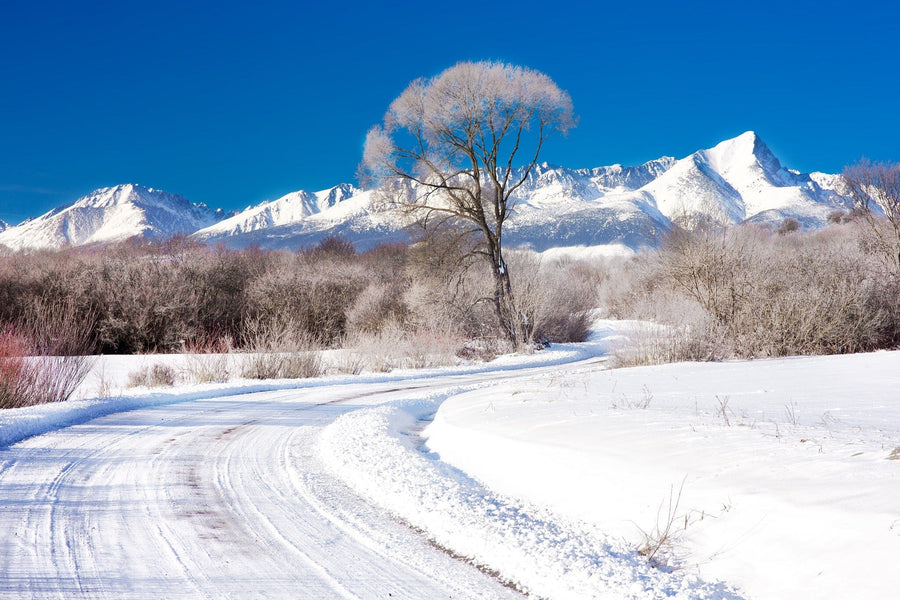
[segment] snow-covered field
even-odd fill
[[[343,416],[332,428],[333,467],[363,494],[428,532],[440,543],[545,597],[661,597],[834,598],[894,598],[900,586],[900,573],[895,567],[900,543],[900,351],[858,355],[676,365],[608,370],[598,365],[567,368],[451,394],[420,404],[380,407]],[[651,570],[635,551],[647,545],[660,547],[655,557],[663,568]],[[363,449],[377,445],[378,451],[367,457]],[[422,432],[417,420],[431,421]]]
[[[858,355],[608,369],[604,356],[622,324],[603,323],[594,341],[482,365],[297,381],[236,382],[157,389],[121,389],[128,372],[158,358],[124,357],[100,360],[77,401],[0,413],[0,597],[254,597],[317,597],[318,592],[348,597],[502,597],[514,594],[464,563],[469,562],[522,591],[549,598],[893,598],[900,587],[900,459],[900,351]],[[422,533],[433,546],[424,544],[397,521]],[[447,562],[437,547],[465,560]]]

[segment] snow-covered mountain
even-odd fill
[[[837,176],[820,173],[804,174],[786,169],[755,133],[749,132],[678,160],[667,156],[632,168],[619,165],[577,170],[540,163],[516,192],[514,212],[506,227],[506,242],[512,246],[525,246],[539,251],[572,246],[632,248],[652,246],[673,222],[706,217],[725,223],[751,222],[777,225],[787,218],[795,218],[808,228],[824,225],[828,215],[842,204],[835,190]],[[376,193],[345,184],[317,192],[299,191],[248,208],[226,219],[203,205],[194,205],[177,196],[132,185],[101,189],[71,204],[0,233],[0,244],[12,247],[53,247],[123,239],[136,235],[163,236],[178,232],[192,232],[196,239],[239,247],[250,246],[291,249],[311,245],[328,236],[341,236],[363,250],[382,242],[408,240],[404,222],[383,207]]]
[[[9,228],[9,224],[2,220],[0,220],[0,232],[4,231]]]
[[[817,177],[785,169],[759,137],[754,132],[747,132],[735,138],[722,142],[711,149],[699,151],[677,162],[665,173],[642,188],[654,198],[657,208],[670,220],[695,217],[703,215],[722,222],[739,223],[749,220],[760,223],[779,223],[789,216],[808,226],[821,225],[838,204],[838,197],[834,190],[835,178]]]
[[[612,166],[577,170],[540,163],[517,192],[514,213],[507,225],[506,240],[511,246],[526,246],[539,251],[568,246],[623,246],[633,249],[654,244],[672,222],[706,217],[725,223],[755,222],[777,225],[790,216],[808,227],[822,226],[840,201],[834,190],[835,176],[816,173],[809,175],[786,169],[756,134],[749,132],[679,160],[667,156],[635,167]],[[226,221],[194,234],[199,238],[235,246],[258,245],[264,247],[293,248],[313,244],[329,234],[343,236],[363,249],[379,242],[407,239],[402,222],[380,210],[373,192],[360,191],[346,185],[316,193],[298,192],[245,211]],[[342,200],[324,206],[320,199],[342,189]],[[292,201],[302,208],[293,213],[284,208]],[[286,217],[278,220],[269,216],[274,213]]]
[[[665,157],[636,167],[613,166],[590,169],[569,169],[543,164],[537,165],[516,195],[516,212],[507,229],[507,238],[511,244],[527,246],[541,250],[557,246],[622,244],[634,247],[648,245],[656,234],[668,227],[668,220],[642,196],[631,191],[657,178],[675,163],[675,159]],[[382,242],[408,240],[404,222],[384,209],[373,190],[361,191],[347,184],[313,193],[302,191],[250,208],[228,219],[195,233],[194,238],[240,247],[252,245],[289,249],[311,245],[328,236],[339,236],[353,241],[357,248],[364,249]]]
[[[359,193],[358,189],[349,184],[342,184],[332,188],[318,192],[309,192],[302,190],[290,193],[274,201],[268,201],[246,209],[229,218],[204,229],[202,234],[198,233],[198,237],[211,238],[220,238],[245,234],[258,230],[293,224],[334,207],[338,204]]]
[[[273,249],[294,249],[313,245],[324,238],[335,236],[352,241],[358,249],[367,249],[384,242],[407,241],[409,237],[400,218],[384,208],[373,190],[361,191],[345,183],[336,187],[314,193],[302,191],[291,193],[277,200],[257,205],[215,225],[196,232],[192,237],[210,243],[222,243],[234,247],[256,246]]]
[[[126,184],[97,190],[71,204],[57,208],[41,216],[0,232],[0,244],[13,249],[32,248],[55,248],[123,240],[138,236],[148,238],[162,238],[181,233],[188,234],[210,225],[221,219],[223,213],[210,209],[206,205],[190,203],[181,196],[133,184]]]

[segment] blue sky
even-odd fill
[[[900,161],[900,48],[896,40],[900,11],[897,3],[862,0],[851,2],[582,2],[392,3],[265,1],[241,6],[218,2],[67,2],[1,2],[0,19],[0,218],[14,224],[104,186],[133,182],[184,195],[188,199],[227,209],[240,208],[299,189],[318,190],[354,179],[366,131],[413,78],[434,75],[461,60],[501,60],[542,70],[571,94],[580,122],[567,138],[554,139],[541,156],[549,162],[574,167],[640,163],[666,154],[680,157],[751,129],[757,131],[788,168],[834,172],[863,156],[876,160]]]

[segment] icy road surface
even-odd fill
[[[416,387],[437,389],[459,380],[446,377],[415,381],[336,385],[198,399],[114,414],[31,438],[0,451],[0,598],[442,598],[493,598],[520,597],[487,575],[429,545],[422,536],[367,505],[325,471],[316,456],[314,441],[321,428],[361,405],[381,404]]]

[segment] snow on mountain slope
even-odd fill
[[[749,132],[679,160],[667,156],[636,167],[613,166],[590,169],[569,169],[544,163],[537,165],[514,195],[515,206],[507,226],[506,243],[542,251],[562,247],[625,246],[632,249],[656,245],[660,234],[671,226],[673,220],[703,216],[725,223],[753,222],[778,226],[785,218],[795,218],[806,226],[821,226],[840,202],[834,190],[836,177],[823,174],[806,175],[787,170],[754,132]],[[373,195],[344,186],[349,191],[339,201],[319,210],[300,211],[288,219],[271,223],[255,218],[255,211],[269,211],[277,202],[257,207],[196,235],[202,239],[213,240],[240,247],[253,244],[266,247],[293,248],[310,245],[330,235],[344,236],[363,250],[382,241],[407,240],[403,225],[376,207]],[[314,195],[305,191],[290,195],[311,199]],[[241,230],[231,223],[247,223]]]
[[[274,201],[268,201],[247,209],[229,218],[196,232],[196,237],[206,239],[250,233],[257,230],[292,224],[328,209],[359,192],[351,184],[342,184],[329,189],[313,193],[302,190],[290,193]]]
[[[232,247],[260,246],[264,248],[293,250],[313,245],[328,237],[336,236],[353,242],[357,249],[364,250],[386,242],[409,241],[402,219],[380,207],[374,191],[360,191],[345,183],[334,188],[315,193],[302,191],[293,193],[267,205],[262,205],[248,210],[262,209],[259,216],[271,214],[270,206],[289,198],[317,198],[316,209],[302,214],[306,209],[296,209],[297,218],[291,219],[289,210],[277,211],[282,219],[266,227],[262,218],[254,221],[252,213],[249,219],[243,212],[214,226],[197,231],[192,237],[208,243],[223,243]],[[241,232],[234,229],[239,226],[245,227]],[[307,208],[313,207],[307,202]]]
[[[544,251],[557,247],[623,245],[633,248],[650,245],[660,233],[669,227],[668,219],[656,208],[653,198],[638,189],[659,176],[676,163],[674,158],[664,157],[637,167],[614,166],[576,170],[542,164],[536,166],[523,185],[515,193],[513,214],[507,226],[507,242],[514,246],[525,246],[537,251]]]
[[[536,166],[514,196],[515,208],[507,229],[508,241],[515,246],[525,246],[541,251],[560,246],[590,246],[622,244],[632,247],[644,246],[668,225],[668,220],[654,207],[652,198],[635,190],[658,176],[675,163],[675,159],[666,157],[636,167],[609,166],[592,169],[569,169],[543,163]],[[403,220],[381,208],[373,191],[360,191],[347,184],[313,194],[305,191],[296,192],[273,202],[260,205],[194,234],[196,238],[211,242],[222,242],[235,247],[254,245],[271,248],[291,249],[312,245],[329,236],[339,236],[352,241],[358,249],[367,249],[382,242],[405,241],[409,239]],[[289,203],[298,204],[297,210],[290,212],[284,207]],[[314,197],[329,199],[309,207]],[[270,218],[276,210],[283,219]]]
[[[754,132],[747,132],[737,137],[722,142],[711,149],[699,151],[679,161],[662,175],[642,188],[653,196],[660,211],[670,219],[689,218],[704,215],[720,222],[739,223],[748,220],[766,223],[777,223],[788,217],[796,218],[806,225],[822,224],[837,204],[838,197],[833,188],[836,181],[825,176],[816,178],[785,169],[771,151]]]
[[[636,248],[653,244],[659,235],[669,227],[669,222],[656,208],[652,198],[647,194],[636,191],[619,191],[588,200],[570,198],[564,201],[548,202],[535,206],[534,200],[518,204],[506,228],[506,241],[513,246],[522,246],[541,252],[557,247],[620,245]]]
[[[0,232],[4,231],[9,228],[9,224],[4,221],[0,220]]]
[[[524,204],[537,208],[550,204],[575,200],[594,200],[609,194],[636,190],[657,178],[676,163],[675,158],[663,157],[636,167],[625,167],[618,165],[588,169],[569,169],[544,163],[536,165],[520,189],[516,191],[515,197],[520,208]],[[521,177],[521,169],[516,177]]]
[[[56,248],[69,245],[76,246],[93,243],[125,240],[134,237],[161,238],[180,233],[190,233],[213,223],[220,218],[220,213],[205,206],[191,203],[180,196],[134,184],[126,184],[97,190],[69,205],[57,208],[41,216],[0,232],[0,244],[13,249],[34,248]]]
[[[724,223],[750,222],[774,226],[791,217],[807,227],[824,226],[830,213],[842,205],[836,190],[838,176],[821,173],[803,174],[786,169],[755,133],[750,131],[679,160],[667,156],[632,168],[619,165],[589,169],[571,169],[543,163],[535,166],[514,196],[513,214],[507,224],[507,244],[542,251],[563,247],[626,247],[633,250],[654,245],[675,220],[705,217]],[[0,244],[14,248],[55,247],[124,239],[137,235],[155,237],[191,231],[196,239],[239,247],[255,245],[265,248],[294,249],[315,244],[328,236],[341,236],[363,250],[384,242],[409,240],[402,217],[385,210],[375,194],[345,183],[319,192],[300,191],[251,207],[223,221],[207,207],[194,205],[177,196],[132,185],[101,189],[69,205],[0,233]]]

